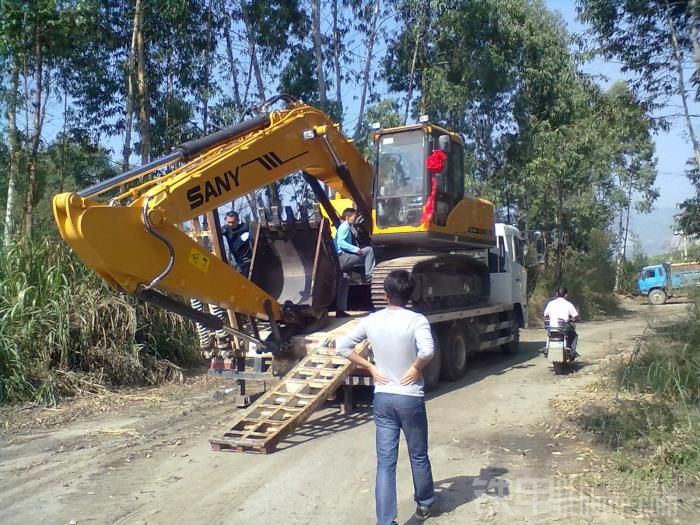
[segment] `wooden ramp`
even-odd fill
[[[231,428],[220,438],[211,438],[210,442],[213,450],[220,450],[261,453],[266,454],[274,451],[278,443],[302,425],[343,383],[352,370],[351,361],[337,355],[334,348],[324,346],[304,358],[278,383],[239,416]],[[369,344],[365,341],[354,350],[362,355],[366,355]]]

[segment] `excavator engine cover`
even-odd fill
[[[298,220],[292,209],[287,206],[285,220],[261,221],[252,230],[256,231],[251,269],[251,280],[282,304],[286,313],[298,315],[304,318],[320,318],[334,302],[339,271],[339,265],[330,231],[330,224],[315,209],[312,217],[302,215]],[[278,218],[277,211],[273,209],[273,217]]]

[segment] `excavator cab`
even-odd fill
[[[374,133],[375,152],[373,190],[374,215],[372,241],[375,246],[390,247],[392,251],[411,245],[412,249],[439,252],[491,248],[495,243],[495,215],[492,202],[465,194],[464,145],[460,136],[427,121],[420,124],[379,130]],[[442,151],[444,162],[442,170],[434,174],[428,168],[429,161],[436,151]]]
[[[463,146],[459,136],[432,125],[421,125],[383,130],[375,134],[375,166],[374,193],[376,216],[376,226],[381,229],[407,227],[418,228],[423,221],[424,207],[433,189],[432,174],[426,169],[426,161],[433,151],[439,149],[443,151],[447,157],[446,168],[437,177],[434,220],[436,224],[444,226],[450,212],[464,196]]]

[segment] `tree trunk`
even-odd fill
[[[405,108],[404,115],[404,124],[407,124],[414,83],[415,72],[420,41],[421,35],[421,23],[420,21],[416,28],[416,40],[414,50],[409,77],[409,82]]]
[[[135,9],[131,39],[128,57],[126,77],[127,83],[125,118],[125,134],[122,155],[122,171],[127,172],[130,167],[130,159],[132,151],[131,147],[134,113],[135,81],[136,57],[136,49],[138,21],[138,14]]]
[[[229,65],[231,77],[231,81],[233,90],[233,97],[237,112],[242,113],[243,109],[238,78],[238,69],[234,58],[232,41],[231,36],[231,18],[228,12],[225,16],[225,21],[226,25],[224,29],[227,57]]]
[[[258,222],[258,216],[257,197],[256,192],[252,192],[245,195],[245,199],[251,212],[253,218],[253,222]]]
[[[338,117],[339,121],[342,122],[344,110],[342,99],[342,89],[341,50],[341,34],[339,30],[338,5],[338,0],[333,0],[332,5],[333,29],[333,46],[336,92],[336,104],[339,112]]]
[[[68,118],[67,109],[68,89],[67,84],[67,76],[64,77],[63,94],[63,128],[60,146],[59,182],[58,187],[58,194],[63,193],[65,182],[65,150],[67,139],[67,122]]]
[[[626,257],[626,246],[628,235],[630,216],[632,189],[632,181],[630,180],[627,191],[627,200],[625,208],[620,211],[618,237],[620,243],[620,247],[618,251],[618,255],[616,263],[616,269],[614,287],[614,292],[619,293],[624,264]],[[626,212],[626,223],[623,227],[623,218]]]
[[[669,27],[674,57],[676,64],[679,92],[681,96],[686,124],[693,149],[696,163],[696,168],[700,170],[700,144],[697,139],[690,115],[689,109],[687,92],[685,87],[682,52],[680,46],[677,35],[676,28],[671,15],[668,0],[665,0],[665,6],[666,16]]]
[[[151,148],[150,117],[150,104],[146,73],[145,56],[146,58],[144,28],[144,8],[142,0],[136,0],[135,7],[135,12],[136,54],[136,85],[138,94],[139,112],[140,150],[142,164],[146,164],[150,160]]]
[[[260,67],[257,57],[256,43],[252,23],[249,17],[245,0],[241,0],[241,12],[246,32],[246,36],[248,41],[248,45],[252,69],[256,79],[259,99],[260,103],[266,99],[264,84]]]
[[[321,24],[321,4],[320,0],[311,0],[312,30],[313,35],[314,51],[315,56],[320,108],[325,111],[327,109],[326,86],[323,58]]]
[[[27,236],[31,235],[33,227],[33,221],[35,192],[37,184],[37,173],[38,153],[41,135],[42,113],[43,69],[43,59],[41,33],[39,25],[37,20],[34,30],[34,50],[35,70],[34,74],[35,88],[33,103],[33,128],[31,140],[31,148],[28,163],[28,174],[25,204],[25,232]]]
[[[8,185],[5,216],[4,223],[4,245],[7,246],[10,242],[15,232],[15,224],[13,212],[16,205],[17,195],[16,183],[17,179],[19,155],[19,144],[16,121],[17,99],[19,88],[19,70],[16,62],[12,59],[11,64],[10,82],[9,91],[7,97],[7,114],[9,149]]]
[[[626,261],[626,246],[628,238],[630,217],[631,207],[632,183],[630,181],[630,185],[628,189],[628,195],[627,214],[625,228],[623,243],[622,262]]]
[[[563,266],[563,208],[563,200],[564,196],[563,189],[563,185],[559,178],[558,191],[557,229],[557,241],[556,264],[555,274],[556,278],[556,286],[559,287],[562,285]]]
[[[694,57],[696,73],[696,78],[700,78],[700,31],[698,28],[698,24],[700,24],[700,5],[697,0],[690,0],[691,26],[691,39],[694,53]]]
[[[209,134],[209,99],[210,77],[211,72],[210,68],[212,44],[212,0],[209,0],[208,6],[207,27],[207,46],[204,55],[205,64],[204,73],[204,87],[202,112],[203,126],[203,134]]]
[[[367,53],[362,80],[362,88],[360,100],[360,107],[354,135],[355,142],[359,140],[362,127],[362,122],[364,115],[365,106],[373,55],[373,49],[376,37],[377,29],[377,24],[380,8],[380,0],[376,0],[373,10],[370,26],[370,31],[367,46]],[[416,55],[414,54],[413,68],[415,65]],[[407,117],[406,113],[405,121]]]

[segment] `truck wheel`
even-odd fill
[[[456,322],[449,330],[446,339],[446,345],[443,351],[442,368],[442,378],[447,381],[456,381],[466,374],[470,350],[471,340],[470,335],[471,331],[466,327]]]
[[[513,355],[517,353],[519,346],[519,340],[520,336],[519,331],[519,327],[515,318],[510,314],[509,319],[515,320],[515,324],[512,327],[509,334],[515,337],[511,341],[502,345],[501,350],[502,353],[508,355]]]
[[[667,299],[666,293],[663,290],[659,289],[655,289],[650,292],[648,297],[649,301],[652,305],[664,305]]]
[[[433,358],[423,370],[422,373],[424,381],[424,387],[425,391],[431,391],[436,389],[439,383],[442,364],[441,341],[437,330],[433,328],[434,352]]]

